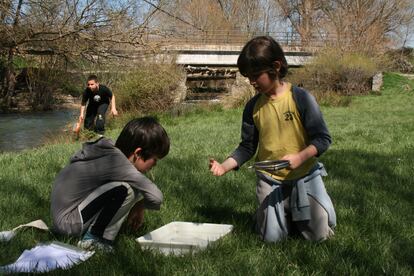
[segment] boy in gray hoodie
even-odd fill
[[[170,145],[169,137],[163,127],[152,116],[131,120],[122,130],[115,144],[110,139],[101,138],[94,142],[84,143],[82,149],[72,156],[68,165],[60,171],[55,180],[51,197],[51,211],[54,228],[58,233],[83,237],[78,246],[85,249],[102,249],[106,251],[112,251],[112,245],[125,219],[135,231],[143,224],[144,209],[151,209],[158,210],[162,202],[162,193],[155,184],[143,174],[156,165],[157,161],[168,154]]]

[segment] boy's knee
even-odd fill
[[[266,233],[266,234],[262,236],[264,241],[270,243],[278,242],[283,240],[287,238],[289,234],[283,231],[277,231],[270,234],[271,233]]]
[[[128,188],[124,185],[121,185],[113,189],[115,190],[121,195],[122,195],[126,196],[128,192]]]
[[[333,231],[330,227],[328,223],[328,215],[326,212],[322,213],[318,216],[318,217],[306,222],[302,222],[298,225],[300,230],[300,231],[305,239],[312,241],[320,242],[325,240],[329,238],[333,235]]]
[[[275,208],[269,207],[264,210],[258,210],[256,214],[257,221],[256,224],[256,231],[265,242],[277,242],[287,238],[288,234],[287,222],[284,213],[285,212],[281,212],[280,208]]]
[[[110,188],[112,194],[111,198],[115,200],[120,200],[125,202],[124,204],[129,202],[133,202],[135,198],[135,193],[131,186],[128,183],[124,182],[109,182],[111,183],[107,183],[107,185],[112,188]]]
[[[306,231],[302,231],[302,235],[306,238],[305,239],[316,242],[321,242],[328,239],[334,235],[334,233],[332,229],[328,226],[326,226],[321,229],[311,230]]]
[[[104,121],[104,116],[102,114],[98,114],[97,119],[96,118],[97,124],[99,122],[103,123]]]
[[[134,201],[136,194],[133,189],[128,183],[122,182],[122,185],[118,186],[118,188],[120,192],[125,199],[125,201]]]
[[[333,235],[333,231],[329,224],[329,215],[325,208],[316,200],[310,196],[309,200],[311,208],[311,220],[298,223],[298,227],[304,237],[308,240],[315,241],[319,242],[327,239]]]

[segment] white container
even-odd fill
[[[232,225],[222,224],[200,223],[184,222],[180,222],[172,222],[161,227],[147,234],[136,239],[143,249],[155,249],[166,255],[172,254],[177,255],[188,253],[192,253],[206,248],[209,243],[217,240],[232,231],[233,227]]]

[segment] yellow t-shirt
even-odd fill
[[[257,151],[256,161],[275,160],[281,159],[284,155],[289,154],[297,153],[306,148],[309,144],[307,136],[301,121],[300,115],[293,98],[291,84],[288,82],[288,88],[283,94],[274,99],[268,97],[262,94],[256,103],[253,112],[253,118],[255,125],[259,133],[258,153]],[[317,162],[316,158],[312,157],[305,162],[298,168],[294,170],[288,169],[282,169],[270,175],[276,179],[281,180],[289,180],[301,178],[306,175]]]

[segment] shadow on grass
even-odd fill
[[[354,265],[370,268],[381,273],[387,271],[380,262],[387,258],[397,266],[403,264],[413,268],[414,252],[413,254],[414,242],[409,225],[411,225],[414,219],[412,211],[414,204],[413,174],[414,150],[407,150],[403,153],[395,153],[391,155],[345,150],[330,150],[324,157],[324,163],[328,166],[327,188],[338,211],[351,210],[350,216],[338,217],[338,229],[345,227],[355,230],[353,238],[349,233],[338,233],[345,235],[350,239],[355,239],[355,248],[351,242],[336,251],[342,258],[350,260]],[[333,181],[334,186],[330,186],[329,181]],[[373,254],[377,254],[377,258],[373,258]],[[372,247],[372,250],[365,249]]]
[[[168,186],[164,189],[161,187],[167,199],[172,199],[176,201],[180,208],[191,211],[203,219],[225,223],[229,221],[244,221],[249,219],[254,210],[255,200],[254,189],[254,176],[251,172],[251,179],[247,179],[243,178],[244,175],[238,172],[230,172],[227,176],[217,177],[213,176],[208,169],[208,161],[200,161],[196,155],[185,158],[169,158],[164,161],[163,167],[168,168],[169,172],[162,176],[163,178],[170,177]]]
[[[329,175],[327,179],[332,178],[337,180],[345,185],[351,185],[347,188],[353,189],[353,193],[337,195],[337,200],[345,202],[348,200],[357,207],[364,209],[364,205],[369,198],[384,196],[382,203],[387,204],[386,199],[397,200],[402,204],[407,204],[413,207],[414,189],[411,188],[414,182],[412,175],[414,172],[412,165],[414,162],[414,150],[406,151],[403,158],[400,154],[388,155],[384,155],[355,151],[331,150],[324,158],[324,162],[327,166]],[[408,215],[412,218],[412,213],[398,215]]]
[[[333,254],[360,269],[382,273],[396,268],[400,265],[412,267],[412,262],[414,243],[410,230],[410,226],[414,218],[412,214],[414,193],[412,176],[414,151],[410,149],[403,153],[385,154],[373,153],[355,150],[337,150],[333,149],[323,156],[323,160],[328,170],[329,176],[324,180],[328,191],[338,212],[337,242],[333,241],[332,245],[340,247],[331,249]],[[254,192],[254,177],[241,172],[232,172],[233,176],[225,176],[218,178],[211,176],[206,166],[195,156],[184,157],[178,158],[168,158],[165,165],[175,172],[170,176],[175,179],[168,188],[168,193],[165,197],[173,197],[181,208],[186,209],[191,218],[195,218],[200,221],[208,220],[217,223],[225,223],[237,225],[238,231],[251,232],[253,223],[252,216],[255,207]],[[383,263],[387,263],[388,268],[383,268]],[[379,254],[378,258],[372,258],[374,254]]]
[[[0,207],[0,217],[3,227],[0,231],[11,230],[19,225],[28,223],[37,219],[41,219],[49,225],[49,212],[50,205],[49,200],[42,197],[36,189],[23,181],[17,179],[3,178],[0,187],[1,200]],[[48,240],[53,239],[50,233],[32,228],[24,228],[17,231],[17,236],[7,243],[0,242],[0,265],[14,261],[21,253],[25,249],[31,248],[39,240]]]
[[[50,202],[49,198],[45,198],[40,195],[37,189],[22,181],[15,179],[6,179],[0,186],[0,194],[2,194],[2,212],[4,216],[2,214],[2,221],[9,221],[11,226],[18,226],[15,224],[26,223],[38,219],[43,219],[46,223],[49,219],[49,214]],[[23,221],[19,221],[21,217],[25,217]],[[19,217],[18,221],[15,217]]]
[[[265,255],[273,258],[275,252],[289,258],[289,262],[307,266],[307,272],[318,271],[323,265],[325,273],[340,274],[392,274],[402,268],[412,268],[413,252],[414,245],[411,226],[414,219],[412,214],[414,193],[413,188],[413,174],[414,152],[411,148],[402,154],[397,153],[390,155],[348,150],[331,149],[323,157],[323,162],[327,167],[329,175],[324,181],[338,212],[338,227],[334,239],[319,246],[303,241],[287,241],[278,245],[265,247]],[[235,231],[241,233],[251,233],[253,224],[252,215],[255,207],[254,182],[254,174],[248,171],[232,172],[222,177],[213,177],[208,170],[207,161],[194,154],[177,157],[168,155],[156,171],[160,179],[160,187],[169,206],[157,215],[147,214],[157,219],[139,233],[143,234],[164,223],[165,217],[169,217],[170,208],[176,208],[180,212],[173,212],[177,219],[193,221],[231,224],[235,225]],[[110,267],[109,275],[118,269],[123,274],[134,274],[138,271],[142,274],[163,274],[165,265],[170,272],[173,268],[188,264],[187,259],[171,259],[136,251],[135,242],[130,240],[140,235],[130,233],[122,237],[116,255],[94,259],[76,268],[70,272],[95,272],[96,267]],[[39,190],[25,182],[14,179],[5,179],[0,188],[0,194],[4,196],[1,211],[11,215],[17,210],[24,223],[36,218],[45,219],[49,214],[50,199],[40,195]],[[23,198],[24,206],[13,205],[13,198]],[[15,225],[11,217],[5,220],[7,225]],[[251,236],[238,241],[236,248]],[[253,251],[260,246],[248,244]],[[19,251],[15,246],[14,255]],[[334,261],[338,266],[331,266]],[[267,263],[272,268],[274,263]],[[60,240],[66,238],[56,237]],[[296,248],[291,247],[297,244]]]
[[[243,228],[236,231],[249,231],[254,232],[254,221],[253,214],[247,212],[237,211],[233,208],[229,206],[228,207],[208,206],[200,206],[192,209],[199,214],[198,215],[203,218],[207,221],[211,221],[212,223],[227,224],[229,223],[237,225],[237,227],[241,227]]]

